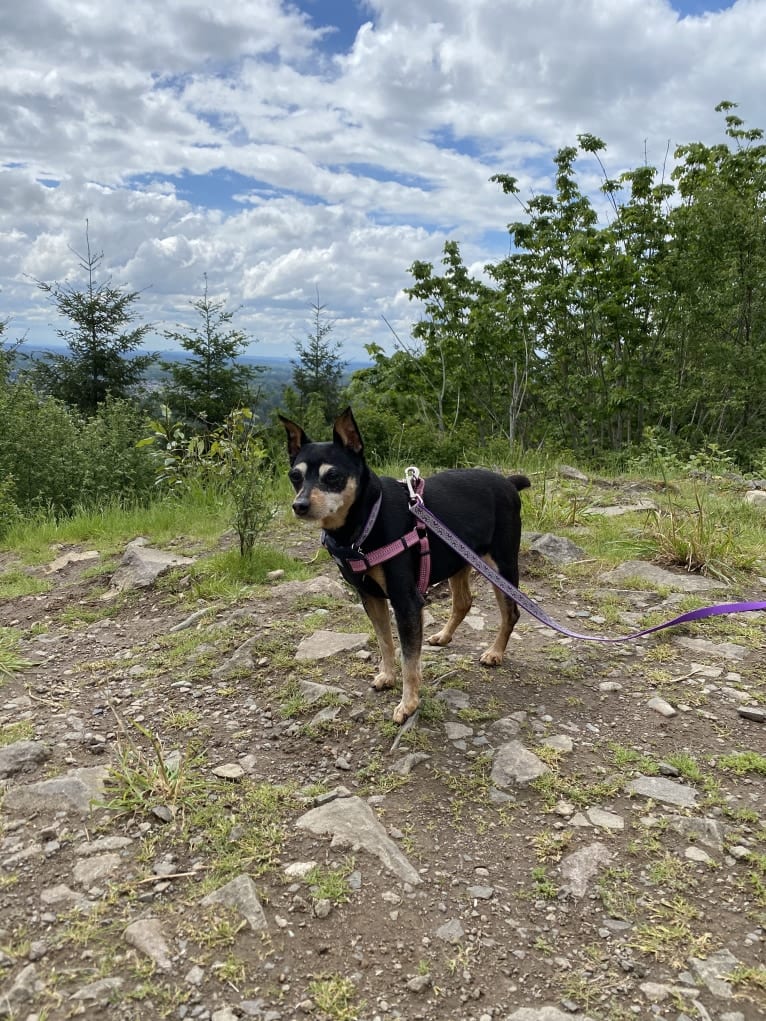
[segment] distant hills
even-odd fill
[[[258,382],[262,395],[260,410],[264,415],[279,406],[284,388],[292,383],[293,359],[285,357],[243,355],[238,358],[238,362],[244,365],[258,367],[263,370],[258,377]],[[189,352],[181,350],[151,352],[158,356],[158,361],[148,368],[146,375],[147,389],[151,391],[159,391],[168,375],[158,362],[182,362],[190,360]],[[59,345],[21,344],[15,351],[17,369],[22,369],[25,361],[36,361],[47,353],[66,354],[67,348]],[[348,379],[355,371],[369,366],[372,363],[355,361],[347,364],[343,380]]]

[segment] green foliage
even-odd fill
[[[234,510],[232,523],[238,535],[241,555],[246,556],[252,552],[257,539],[273,516],[274,508],[268,497],[268,472],[266,452],[252,413],[248,408],[239,408],[229,414],[223,424],[204,435],[187,429],[183,422],[174,420],[170,409],[163,405],[160,418],[150,423],[152,435],[139,442],[142,448],[151,449],[157,466],[157,482],[172,489],[184,491],[191,485],[200,483],[224,494],[232,501]]]
[[[696,143],[678,147],[672,184],[654,167],[642,166],[612,179],[605,170],[605,143],[589,133],[578,136],[578,145],[562,147],[554,158],[554,191],[522,200],[515,178],[501,173],[492,179],[521,205],[524,217],[510,223],[511,253],[486,269],[490,284],[471,276],[454,240],[445,244],[441,272],[425,261],[413,263],[409,297],[421,303],[422,315],[413,328],[414,344],[396,337],[396,351],[390,356],[372,345],[373,368],[354,374],[348,389],[352,402],[365,409],[368,436],[388,438],[387,458],[416,440],[441,464],[458,463],[467,452],[498,443],[572,450],[581,458],[628,451],[641,457],[653,438],[685,462],[706,444],[719,463],[765,465],[766,423],[766,150],[760,130],[747,129],[724,103],[727,143],[711,146]],[[593,199],[581,189],[579,167],[594,164],[602,176],[601,191],[610,213],[604,222]]]
[[[139,295],[114,286],[110,279],[97,283],[96,275],[104,254],[92,254],[86,222],[86,255],[77,255],[80,267],[86,278],[84,290],[68,284],[38,282],[38,286],[50,298],[58,313],[73,324],[73,328],[59,328],[56,333],[67,342],[69,355],[49,353],[36,367],[34,375],[38,386],[51,395],[89,415],[94,413],[108,397],[126,398],[133,393],[141,382],[147,368],[155,360],[153,355],[136,353],[149,329],[149,325],[134,325],[138,317],[134,307]]]
[[[136,448],[136,443],[145,431],[144,415],[128,401],[109,399],[87,420],[55,398],[38,396],[29,383],[22,380],[0,384],[0,536],[24,515],[47,509],[56,514],[69,513],[77,506],[93,505],[107,498],[126,499],[143,498],[150,492],[153,481],[152,464],[145,451]]]
[[[213,300],[208,293],[208,283],[206,274],[203,297],[189,303],[199,315],[201,323],[187,332],[182,329],[164,332],[165,338],[177,343],[191,355],[187,361],[162,362],[162,367],[170,374],[171,380],[167,393],[167,402],[183,411],[184,417],[202,424],[206,430],[222,425],[233,410],[239,407],[252,406],[258,397],[253,385],[262,369],[236,363],[236,357],[246,349],[248,342],[246,334],[231,327],[234,312],[225,310],[225,302]]]

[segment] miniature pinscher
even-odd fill
[[[291,506],[297,516],[322,525],[323,542],[335,559],[345,580],[358,590],[377,637],[381,655],[380,669],[371,686],[380,691],[395,685],[396,661],[388,603],[393,607],[402,651],[403,692],[392,718],[400,724],[418,708],[421,671],[423,587],[422,556],[430,557],[430,574],[425,585],[448,579],[453,603],[446,626],[426,640],[432,645],[446,646],[473,603],[469,582],[472,568],[438,536],[420,526],[420,543],[406,544],[415,522],[410,511],[407,485],[392,478],[376,475],[366,464],[362,439],[350,407],[335,419],[332,442],[312,442],[296,423],[279,415],[286,430],[290,466],[289,478],[297,494]],[[521,530],[521,501],[518,493],[531,484],[524,475],[505,477],[485,469],[447,469],[425,479],[423,495],[425,506],[514,586],[519,586],[518,556]],[[481,655],[481,663],[490,667],[500,664],[520,612],[515,602],[493,586],[500,613],[500,628],[492,645]],[[368,567],[364,557],[384,548],[392,547],[385,562]]]

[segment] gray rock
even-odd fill
[[[631,560],[625,562],[614,569],[601,575],[601,580],[606,581],[610,584],[618,584],[627,580],[637,579],[650,585],[685,592],[699,592],[726,588],[725,584],[699,575],[672,572],[643,561]]]
[[[361,848],[378,858],[385,867],[405,882],[415,885],[422,883],[420,875],[390,838],[370,807],[357,796],[336,800],[312,809],[297,820],[296,827],[317,834],[332,834],[332,846],[345,846],[354,849]]]
[[[509,741],[498,748],[492,767],[491,776],[492,783],[499,788],[515,785],[524,785],[548,772],[549,768],[536,755],[530,751],[519,741]]]
[[[268,922],[257,895],[256,887],[253,881],[249,876],[243,874],[236,877],[201,900],[203,906],[212,906],[220,904],[235,910],[247,921],[251,929],[256,932],[268,929]]]
[[[737,710],[740,717],[755,722],[766,723],[766,709],[758,706],[739,706]]]
[[[589,482],[589,477],[580,470],[572,466],[562,464],[558,466],[558,475],[563,478],[574,481],[578,481],[586,483]]]
[[[325,659],[343,652],[358,650],[369,643],[369,633],[349,633],[329,631],[320,629],[301,641],[294,657],[300,661]]]
[[[675,782],[664,777],[652,776],[640,776],[627,783],[626,790],[630,793],[637,794],[655,800],[683,807],[693,807],[698,796],[698,792],[693,788]]]
[[[406,986],[410,991],[418,993],[423,992],[431,986],[432,979],[429,973],[424,975],[417,975],[407,981]]]
[[[766,493],[762,490],[750,490],[745,495],[745,501],[751,505],[757,507],[766,508]]]
[[[96,550],[90,550],[88,551],[71,551],[63,554],[56,558],[46,566],[45,573],[55,573],[74,563],[97,560],[101,554]]]
[[[602,866],[606,866],[611,859],[611,854],[605,845],[597,841],[574,852],[560,861],[559,871],[563,881],[562,892],[581,899],[587,892],[588,884]]]
[[[658,696],[653,696],[647,703],[647,707],[662,716],[667,718],[671,718],[677,715],[677,710],[665,700]]]
[[[15,742],[0,748],[0,778],[7,778],[25,769],[39,764],[47,760],[50,756],[50,749],[44,742],[27,740]]]
[[[163,970],[170,970],[172,966],[169,947],[164,938],[160,919],[153,917],[148,917],[129,924],[123,932],[123,937],[127,943],[153,960],[158,967]]]
[[[510,716],[496,720],[489,726],[488,731],[492,738],[499,741],[509,741],[517,737],[521,728],[521,722],[514,717]]]
[[[429,754],[422,752],[413,752],[407,754],[395,762],[391,767],[390,772],[401,775],[409,775],[416,766],[430,759]]]
[[[323,684],[306,680],[299,680],[298,685],[301,694],[308,704],[311,705],[327,697],[332,697],[334,701],[344,704],[348,704],[350,699],[346,692],[341,688],[337,686]]]
[[[545,747],[548,747],[563,754],[568,754],[572,752],[573,748],[573,740],[569,735],[557,734],[544,739],[542,743]]]
[[[35,997],[44,987],[43,982],[38,978],[35,963],[30,963],[19,972],[8,989],[0,992],[0,1017],[19,1018],[18,1011],[29,1005]]]
[[[13,788],[5,795],[5,808],[12,812],[37,812],[46,813],[72,812],[82,815],[88,815],[95,803],[99,802],[104,796],[104,781],[108,772],[108,766],[76,768],[59,777]]]
[[[744,659],[750,654],[751,650],[744,646],[734,643],[717,643],[704,639],[699,638],[675,637],[673,642],[697,655],[705,655],[718,656],[728,660],[739,661]]]
[[[681,816],[670,816],[669,821],[670,828],[684,837],[695,841],[718,851],[723,851],[726,829],[725,825],[712,818],[706,817],[701,818]]]
[[[94,884],[111,876],[120,867],[122,860],[118,853],[108,852],[90,856],[76,863],[73,872],[74,881],[87,889]]]
[[[288,581],[273,588],[273,595],[295,599],[310,595],[322,595],[341,600],[348,601],[349,593],[342,583],[336,579],[326,576],[320,576],[307,581]]]
[[[614,813],[596,807],[587,810],[587,817],[591,824],[599,828],[615,831],[619,831],[624,829],[624,821],[622,817]]]
[[[587,553],[569,539],[547,533],[542,535],[531,544],[530,551],[540,556],[553,564],[562,565],[578,562],[587,558]]]
[[[234,673],[240,674],[253,671],[256,667],[252,650],[258,640],[257,636],[253,636],[240,645],[227,659],[212,671],[212,676],[216,681],[225,678]]]
[[[86,1003],[104,1007],[108,1005],[114,992],[121,988],[123,980],[117,977],[100,979],[81,988],[71,995],[70,1000],[78,1000]]]
[[[599,507],[596,506],[587,508],[584,513],[591,515],[607,517],[615,517],[633,513],[658,510],[657,504],[652,499],[642,499],[633,504],[627,505],[614,505]]]
[[[466,891],[470,898],[480,900],[489,900],[493,898],[495,891],[493,886],[477,885],[467,887]]]
[[[465,931],[462,925],[458,919],[451,919],[435,930],[435,936],[442,941],[452,944],[458,943],[465,937]]]
[[[565,1012],[554,1006],[544,1006],[542,1007],[525,1007],[515,1010],[513,1014],[506,1015],[505,1021],[593,1021],[590,1017],[579,1012],[573,1013],[569,1011]]]
[[[446,722],[444,726],[447,739],[453,741],[464,739],[473,735],[473,729],[463,724],[455,722]]]
[[[110,584],[110,596],[130,589],[150,587],[158,577],[174,567],[194,564],[194,559],[165,551],[154,549],[148,546],[145,538],[139,538],[128,543],[119,568],[112,577]]]
[[[468,694],[461,689],[449,688],[445,688],[436,694],[437,699],[446,703],[453,711],[458,711],[469,707],[470,701]]]
[[[735,969],[739,963],[738,959],[726,948],[711,954],[707,959],[689,958],[689,964],[693,972],[714,996],[723,999],[729,999],[733,997],[733,990],[731,984],[725,980]]]

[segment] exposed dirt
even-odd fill
[[[416,723],[401,736],[389,720],[398,697],[368,689],[375,662],[352,650],[317,662],[294,659],[299,641],[316,630],[370,631],[355,599],[312,595],[276,580],[236,604],[196,602],[183,572],[115,603],[101,599],[111,568],[98,577],[91,560],[51,573],[52,590],[0,604],[0,625],[22,632],[21,652],[32,664],[0,681],[0,734],[6,750],[22,739],[44,742],[48,755],[9,776],[0,839],[0,1017],[234,1018],[491,1019],[550,1004],[576,1018],[766,1018],[766,725],[740,717],[737,706],[766,703],[766,629],[762,615],[729,617],[621,646],[565,641],[523,615],[502,668],[480,668],[477,655],[490,643],[496,610],[489,585],[474,578],[475,608],[448,649],[425,649],[426,697]],[[525,555],[522,584],[555,617],[578,629],[622,633],[646,612],[673,617],[678,605],[652,591],[610,589],[591,564],[568,573]],[[367,803],[422,882],[405,883],[376,857],[295,826],[324,793],[341,786]],[[83,766],[112,769],[105,796],[116,807],[79,814],[63,802],[21,809],[10,793]],[[268,928],[254,932],[237,913],[202,906],[202,896],[239,874],[253,877]],[[492,780],[499,750],[516,739],[551,770],[531,783]],[[660,776],[698,795],[690,808],[627,792],[626,785],[640,775]],[[132,946],[124,932],[133,921],[156,918],[166,948]],[[182,752],[181,782],[173,791],[146,779],[175,748]],[[684,635],[745,646],[742,660],[677,644]],[[283,546],[308,564],[316,553],[315,538],[290,524]],[[340,687],[349,700],[329,696],[310,706],[298,686],[304,680]],[[427,610],[438,623],[448,615],[448,592],[435,589]],[[292,863],[316,862],[323,871],[305,880],[283,872]],[[391,768],[413,750],[427,755],[405,775]],[[678,711],[668,718],[647,704],[658,694]],[[594,869],[567,879],[585,848]],[[334,566],[322,555],[313,570],[335,580]],[[171,629],[207,606],[209,612],[178,633]],[[691,958],[718,962],[719,981]],[[758,580],[736,597],[761,597]],[[222,765],[237,766],[229,780],[212,773]]]

